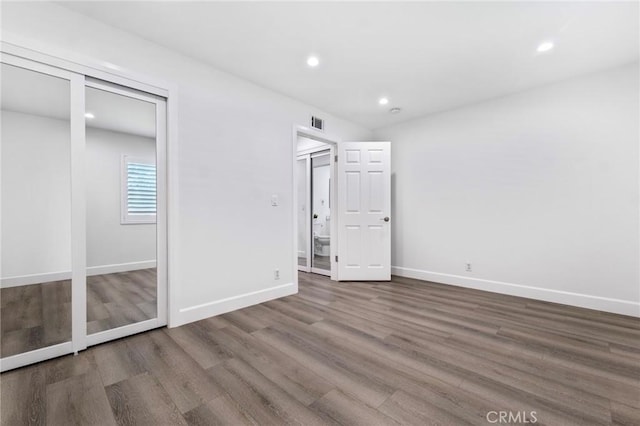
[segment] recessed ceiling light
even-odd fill
[[[91,119],[95,118],[94,114],[89,112],[88,112],[83,115],[87,118]]]
[[[388,98],[384,97],[382,98],[380,98],[378,102],[379,102],[380,105],[384,105],[388,104],[389,101]]]
[[[537,47],[537,52],[541,53],[549,51],[554,48],[554,43],[550,41],[546,41],[542,43]]]
[[[315,67],[319,65],[319,61],[318,57],[314,56],[310,56],[309,58],[308,56],[307,62],[308,66],[313,67]]]
[[[392,108],[388,111],[392,114],[397,114],[401,112],[401,108],[395,107],[393,108]]]

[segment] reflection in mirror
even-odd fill
[[[307,200],[307,158],[297,159],[297,165],[298,205],[298,265],[306,267],[307,265],[308,231],[307,232],[308,210],[306,206]]]
[[[330,195],[330,156],[328,152],[320,156],[312,157],[312,207],[313,213],[312,217],[313,229],[313,250],[312,267],[330,271],[331,267],[330,260],[330,207],[329,203]]]
[[[65,342],[71,341],[71,203],[70,82],[63,79],[2,63],[1,68],[1,151],[1,218],[2,272],[0,294],[1,325],[0,330],[1,356],[5,357]]]
[[[87,333],[91,334],[157,317],[156,233],[156,104],[87,86],[86,91],[87,222]]]

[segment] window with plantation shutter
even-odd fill
[[[124,155],[123,160],[122,210],[122,219],[121,223],[125,224],[156,223],[156,165],[148,161],[134,158]]]

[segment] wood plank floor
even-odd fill
[[[172,329],[160,329],[90,348],[75,357],[67,356],[0,375],[2,425],[42,424],[59,425],[82,424],[157,425],[262,424],[429,425],[489,424],[485,418],[489,411],[535,412],[538,425],[640,425],[640,319],[456,287],[396,278],[390,283],[333,283],[321,276],[301,274],[299,294]]]
[[[69,280],[0,289],[0,312],[1,318],[0,329],[1,355],[4,357],[64,342],[71,341],[71,284]],[[87,328],[89,334],[149,319],[156,317],[156,272],[155,268],[92,276],[87,277]]]

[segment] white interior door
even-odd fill
[[[390,253],[391,249],[390,218],[391,197],[390,166],[390,142],[341,142],[338,147],[338,227],[338,279],[342,281],[389,281],[391,276]]]

